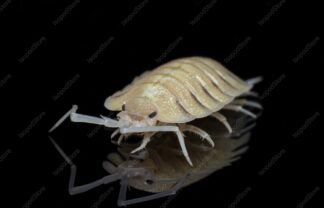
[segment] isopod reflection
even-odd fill
[[[74,187],[74,183],[76,174],[76,167],[52,138],[51,140],[54,144],[60,153],[71,166],[71,173],[69,187],[70,194],[76,194],[84,192],[101,185],[111,183],[120,180],[121,185],[118,200],[118,205],[121,206],[147,201],[175,194],[177,190],[196,182],[225,167],[230,165],[235,161],[237,161],[248,148],[246,144],[249,140],[251,135],[250,130],[255,124],[254,119],[239,113],[225,113],[229,119],[230,123],[235,124],[238,120],[241,124],[229,135],[227,130],[211,117],[205,118],[194,121],[194,124],[200,127],[204,127],[211,136],[215,145],[214,148],[203,142],[200,137],[195,134],[187,134],[188,139],[187,146],[193,162],[198,165],[191,167],[182,157],[182,153],[178,145],[175,135],[163,133],[155,134],[152,141],[144,150],[136,154],[131,153],[132,149],[138,144],[131,142],[132,138],[128,138],[129,143],[122,143],[116,152],[109,153],[107,157],[108,160],[103,162],[103,166],[109,175],[91,183],[85,185]],[[126,198],[127,187],[132,187],[136,189],[152,193],[152,194],[138,198],[130,199]]]

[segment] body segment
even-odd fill
[[[122,90],[107,98],[105,105],[111,111],[122,110],[122,105],[133,99],[141,97],[146,98],[152,105],[156,106],[157,112],[156,120],[166,123],[185,123],[198,118],[202,118],[207,116],[214,112],[219,111],[224,106],[232,101],[236,97],[250,90],[251,86],[233,74],[220,64],[212,59],[200,57],[191,57],[187,58],[183,58],[172,61],[160,66],[153,70],[145,73],[136,79]]]

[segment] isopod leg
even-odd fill
[[[231,104],[224,106],[223,109],[230,110],[238,112],[241,112],[253,118],[254,118],[258,117],[253,113],[246,109],[241,106],[237,105],[232,105]]]
[[[264,79],[260,76],[258,77],[251,78],[247,80],[246,79],[246,83],[251,86],[253,86],[258,83],[259,83]]]
[[[77,166],[73,164],[72,160],[68,157],[60,147],[54,140],[54,139],[49,136],[50,141],[51,141],[57,150],[60,154],[71,167],[70,178],[69,183],[69,187],[68,189],[70,194],[73,195],[82,193],[97,187],[103,184],[107,184],[115,181],[120,179],[121,178],[120,173],[118,173],[106,176],[90,183],[84,185],[78,186],[74,186],[77,170]]]
[[[214,113],[210,115],[215,118],[221,122],[221,124],[222,122],[224,126],[228,129],[229,133],[232,133],[232,129],[225,116],[218,112],[214,112]]]
[[[253,107],[259,109],[263,109],[263,108],[258,102],[252,101],[245,99],[235,99],[235,100],[231,102],[231,104],[238,105],[244,106],[242,105]]]
[[[121,134],[118,139],[117,143],[119,146],[125,136]]]
[[[240,137],[244,134],[249,131],[253,128],[254,128],[256,124],[254,121],[253,123],[243,128],[238,130],[239,131],[234,131],[234,133],[230,136],[235,137]]]
[[[119,129],[116,129],[111,135],[111,139],[112,139],[119,133]]]
[[[123,140],[128,138],[129,135],[124,134],[120,134],[117,140],[117,142],[113,140],[112,143],[115,144],[120,145]]]
[[[209,134],[203,130],[193,125],[184,124],[180,124],[182,125],[179,125],[180,129],[182,132],[187,131],[192,132],[198,135],[204,139],[206,139],[211,146],[214,147],[214,143]]]
[[[131,151],[132,154],[137,152],[145,148],[146,146],[149,142],[151,138],[155,132],[153,133],[146,133],[145,132],[144,137],[140,145],[140,146],[135,149]]]
[[[239,96],[239,97],[248,96],[254,97],[257,98],[259,97],[259,94],[257,92],[251,91],[247,91],[249,92],[246,92]]]
[[[178,183],[174,185],[174,187],[167,191],[165,191],[147,196],[127,200],[126,198],[126,194],[128,183],[128,177],[129,176],[125,175],[122,177],[120,190],[118,200],[118,206],[126,206],[132,204],[139,203],[156,199],[172,195],[175,195],[178,190],[183,186],[185,180],[188,176],[188,175],[179,180],[179,182]]]
[[[172,132],[176,133],[177,137],[183,153],[186,159],[191,166],[193,166],[190,158],[187,151],[184,140],[183,136],[181,133],[181,132],[177,126],[150,126],[146,127],[125,127],[120,129],[120,131],[122,134],[127,133],[132,133],[151,132]]]
[[[117,141],[117,144],[120,145],[120,144],[124,138],[126,136],[122,134],[120,134],[118,138]],[[112,139],[119,133],[121,133],[120,132],[119,128],[115,130],[111,135],[111,139]],[[112,141],[112,143],[116,143],[115,141]]]

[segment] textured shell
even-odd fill
[[[199,57],[189,57],[174,60],[162,65],[151,71],[145,72],[140,77],[135,78],[133,82],[120,91],[107,98],[105,102],[105,107],[110,110],[115,111],[121,111],[123,104],[134,98],[145,98],[153,104],[157,110],[157,120],[166,123],[185,123],[198,118],[202,118],[207,116],[214,112],[219,111],[224,106],[229,103],[236,97],[250,90],[251,86],[239,78],[228,70],[218,62],[209,58]]]
[[[157,192],[166,191],[170,189],[178,182],[186,177],[183,186],[187,186],[203,179],[218,170],[230,165],[241,157],[241,155],[249,148],[245,145],[249,141],[250,135],[249,131],[239,137],[228,137],[226,129],[219,128],[215,128],[219,123],[212,118],[208,117],[201,119],[195,120],[194,125],[198,126],[208,132],[215,143],[215,147],[211,148],[207,143],[203,141],[197,136],[193,134],[187,134],[186,145],[192,160],[195,166],[190,166],[184,158],[180,149],[179,149],[177,140],[174,134],[156,134],[145,150],[147,152],[144,159],[134,159],[130,152],[138,145],[128,145],[124,144],[117,150],[120,152],[113,152],[108,155],[108,160],[114,164],[120,171],[128,168],[142,168],[146,170],[151,174],[153,183],[147,184],[145,178],[140,176],[129,178],[128,185],[137,189],[149,192]],[[104,167],[112,175],[115,170]]]

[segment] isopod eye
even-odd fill
[[[124,103],[122,106],[122,111],[125,111],[126,108]]]
[[[154,118],[157,114],[157,112],[155,111],[151,113],[147,116],[150,118]]]
[[[153,180],[148,179],[144,182],[146,183],[144,184],[151,185],[155,182]]]

